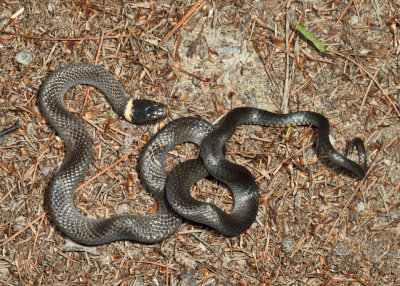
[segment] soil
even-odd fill
[[[399,54],[400,2],[392,0],[374,1],[170,1],[32,1],[0,1],[0,131],[19,123],[18,130],[0,138],[0,246],[0,285],[400,285],[400,135]],[[143,244],[132,241],[121,241],[95,247],[85,247],[75,244],[57,230],[47,214],[43,201],[44,193],[64,158],[64,144],[41,114],[37,98],[41,83],[56,69],[75,62],[97,64],[113,73],[132,97],[156,100],[168,104],[170,115],[161,122],[142,126],[131,125],[116,115],[100,92],[87,86],[76,86],[66,94],[66,104],[82,121],[92,138],[94,150],[90,166],[75,197],[77,208],[89,217],[107,217],[124,213],[149,214],[157,209],[157,204],[142,183],[137,171],[138,157],[144,144],[167,123],[180,117],[195,116],[214,122],[236,106],[252,106],[280,113],[303,110],[315,111],[325,115],[331,123],[331,139],[335,147],[344,154],[351,138],[360,136],[367,148],[368,174],[362,181],[328,161],[315,142],[314,130],[308,127],[278,128],[255,126],[241,126],[227,144],[228,159],[249,168],[259,186],[260,206],[256,221],[246,232],[237,237],[226,237],[207,227],[187,222],[172,236],[161,243]],[[228,188],[218,181],[204,179],[191,189],[195,198],[213,203],[229,211],[234,203]],[[198,147],[187,143],[173,148],[165,162],[169,171],[178,162],[198,156]],[[325,46],[326,52],[320,51],[295,28],[298,22]]]

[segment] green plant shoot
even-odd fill
[[[325,46],[324,48],[323,44],[318,41],[314,38],[313,34],[307,31],[308,30],[299,24],[296,24],[297,29],[298,29],[303,36],[308,40],[311,41],[318,50],[323,53],[326,53]]]

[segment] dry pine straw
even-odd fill
[[[9,285],[279,285],[395,285],[399,283],[399,151],[398,74],[396,56],[398,52],[399,4],[394,1],[376,1],[274,2],[262,1],[133,2],[93,1],[0,1],[0,126],[5,128],[19,122],[20,130],[0,139],[0,202],[2,245],[0,264],[0,284]],[[84,248],[66,243],[66,238],[54,228],[43,208],[43,193],[64,156],[64,144],[40,115],[36,98],[41,83],[53,70],[73,62],[86,62],[101,65],[116,75],[130,95],[166,102],[171,110],[170,117],[161,123],[148,126],[130,126],[115,115],[100,93],[87,87],[79,87],[65,97],[68,107],[79,116],[93,139],[94,149],[92,161],[83,186],[76,192],[78,208],[88,216],[105,217],[126,209],[143,215],[156,210],[154,201],[141,184],[135,168],[140,148],[166,123],[178,117],[194,115],[213,121],[234,107],[246,105],[259,106],[275,111],[290,110],[313,110],[325,114],[332,123],[332,135],[339,150],[345,150],[345,140],[359,134],[366,141],[371,169],[366,179],[357,181],[325,160],[312,143],[312,129],[277,129],[254,127],[239,128],[227,146],[229,159],[250,169],[257,180],[261,202],[257,220],[249,230],[237,238],[227,238],[199,225],[185,224],[177,234],[160,244],[144,245],[132,242],[118,242],[94,248]],[[192,191],[195,197],[213,202],[227,210],[231,209],[232,199],[228,190],[216,181],[202,180]],[[330,51],[330,55],[321,55],[292,28],[299,19]],[[167,159],[168,169],[179,161],[197,156],[198,149],[189,145],[175,147]],[[33,61],[27,65],[16,63],[16,54],[26,49],[33,55]]]

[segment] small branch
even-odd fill
[[[35,219],[30,223],[13,235],[11,236],[7,239],[3,241],[0,245],[0,247],[4,245],[26,230],[28,228],[36,222],[42,218],[47,214],[47,210],[40,215],[40,216]]]
[[[32,35],[24,34],[17,33],[3,30],[0,30],[0,33],[16,36],[19,36],[24,38],[41,40],[48,41],[75,41],[96,40],[100,40],[103,38],[101,37],[95,36],[97,37],[85,37],[65,38],[50,38]],[[131,36],[128,34],[124,34],[124,35],[104,36],[103,39],[112,39],[125,38]]]
[[[0,132],[0,137],[4,136],[5,135],[15,131],[19,129],[20,125],[19,127],[19,123],[17,123],[13,126],[5,129]]]
[[[167,41],[180,26],[192,15],[196,8],[200,5],[203,0],[198,0],[193,6],[185,15],[174,27],[158,44],[156,47],[158,48]]]
[[[341,53],[334,51],[330,50],[328,51],[327,49],[327,52],[338,55],[348,60],[357,66],[369,76],[382,92],[383,94],[386,98],[391,104],[395,110],[397,114],[397,115],[400,119],[400,112],[394,103],[373,75],[372,75],[359,64],[357,62]]]

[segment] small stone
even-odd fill
[[[362,56],[363,55],[372,54],[371,50],[367,49],[360,49],[359,52]]]
[[[139,277],[140,278],[131,279],[129,283],[129,286],[145,286],[145,285],[142,279]]]
[[[340,257],[343,257],[349,254],[349,249],[346,243],[342,242],[340,243],[338,243],[335,250],[335,254]]]
[[[357,205],[357,210],[359,213],[365,210],[365,204],[363,202],[359,202]]]
[[[129,205],[124,203],[125,204],[121,204],[116,207],[116,212],[119,214],[126,214],[130,212],[130,207]]]
[[[26,221],[27,221],[26,217],[22,216],[20,216],[16,218],[15,221],[14,227],[16,231],[19,231],[20,230],[26,226]]]
[[[124,144],[123,148],[122,153],[125,154],[129,153],[131,151],[131,147],[134,141],[132,137],[126,136],[124,138]]]
[[[81,245],[71,240],[67,239],[66,239],[65,243],[62,249],[63,252],[86,252],[90,253],[94,255],[98,255],[99,253],[96,247],[92,246],[87,246]]]
[[[390,215],[392,219],[398,219],[399,215],[399,213],[398,208],[392,208],[389,212]]]
[[[27,65],[31,63],[33,59],[32,55],[28,50],[24,50],[24,51],[18,53],[15,58],[18,63],[25,65]]]
[[[133,257],[139,257],[141,254],[141,250],[137,248],[133,248],[132,250],[131,248],[130,255]]]
[[[7,277],[11,275],[11,274],[7,268],[5,267],[7,266],[4,266],[0,267],[0,273],[2,277]]]
[[[295,241],[291,238],[287,237],[283,240],[282,245],[282,249],[284,252],[288,252],[291,251],[292,247],[295,243]]]
[[[51,13],[53,14],[55,10],[55,6],[56,7],[54,3],[52,2],[54,1],[49,1],[47,4],[47,8],[50,14]]]
[[[243,96],[243,100],[248,103],[256,104],[257,101],[253,94],[248,93],[244,93]]]
[[[28,122],[26,126],[26,130],[27,134],[31,135],[32,136],[37,137],[37,131],[36,124],[35,126],[32,122]]]
[[[352,26],[358,24],[359,20],[358,16],[356,15],[355,15],[351,17],[350,21]]]
[[[180,254],[176,259],[176,261],[187,269],[195,269],[198,263],[189,255],[185,253],[180,253]]]
[[[41,171],[42,173],[45,177],[49,175],[48,174],[54,170],[54,167],[45,167],[47,166],[43,167],[42,171]]]
[[[181,281],[181,286],[190,286],[195,285],[195,278],[193,274],[191,272],[187,271],[183,273],[183,277]]]

